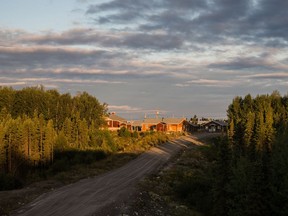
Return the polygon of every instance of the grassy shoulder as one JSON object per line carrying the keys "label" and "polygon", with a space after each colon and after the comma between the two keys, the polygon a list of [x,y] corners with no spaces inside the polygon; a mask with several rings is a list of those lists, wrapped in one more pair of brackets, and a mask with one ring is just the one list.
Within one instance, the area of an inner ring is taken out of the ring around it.
{"label": "grassy shoulder", "polygon": [[24,187],[21,189],[7,191],[0,191],[0,215],[9,215],[10,212],[30,202],[41,194],[46,193],[60,187],[80,180],[86,178],[92,177],[120,167],[137,157],[138,155],[154,146],[156,146],[169,140],[177,138],[180,134],[172,134],[168,135],[163,133],[156,133],[128,134],[129,133],[119,135],[117,132],[113,133],[103,132],[99,150],[90,150],[80,151],[76,150],[62,151],[55,152],[55,159],[53,164],[48,168],[30,171],[26,177]]}
{"label": "grassy shoulder", "polygon": [[209,209],[206,204],[210,202],[211,197],[208,192],[211,188],[212,183],[209,175],[213,166],[213,156],[212,152],[214,152],[213,145],[209,145],[209,143],[213,143],[215,137],[208,137],[210,135],[201,137],[201,141],[208,145],[199,145],[191,143],[190,147],[184,150],[174,157],[160,173],[151,175],[139,184],[139,193],[135,202],[131,204],[131,209],[129,215],[144,215],[148,216],[161,215],[180,216],[184,215],[189,216],[198,216],[205,215]]}

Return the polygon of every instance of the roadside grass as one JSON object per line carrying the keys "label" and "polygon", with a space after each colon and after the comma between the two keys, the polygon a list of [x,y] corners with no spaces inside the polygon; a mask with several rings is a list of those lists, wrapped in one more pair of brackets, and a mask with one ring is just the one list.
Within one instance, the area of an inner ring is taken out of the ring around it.
{"label": "roadside grass", "polygon": [[104,152],[98,151],[97,152],[89,151],[85,152],[81,151],[66,152],[55,159],[54,164],[47,169],[30,172],[25,183],[26,188],[8,191],[0,191],[0,215],[9,215],[14,210],[30,202],[42,194],[54,190],[59,187],[76,182],[82,179],[96,176],[120,167],[134,159],[140,154],[154,146],[156,146],[169,140],[177,138],[180,134],[170,134],[170,135],[158,133],[147,133],[134,137],[120,137],[116,134],[112,134],[114,142],[117,147],[117,151],[113,152],[109,151]]}
{"label": "roadside grass", "polygon": [[213,144],[216,138],[212,137],[206,137],[200,140],[208,145],[200,146],[194,145],[182,151],[168,162],[168,164],[160,173],[149,176],[139,184],[139,191],[141,191],[136,200],[132,205],[133,211],[137,211],[136,213],[131,215],[153,215],[152,212],[156,212],[155,215],[186,216],[200,216],[205,215],[211,211],[209,208],[209,203],[212,202],[212,197],[208,194],[212,183],[209,173],[212,173],[214,157],[213,152],[215,153],[215,148]]}

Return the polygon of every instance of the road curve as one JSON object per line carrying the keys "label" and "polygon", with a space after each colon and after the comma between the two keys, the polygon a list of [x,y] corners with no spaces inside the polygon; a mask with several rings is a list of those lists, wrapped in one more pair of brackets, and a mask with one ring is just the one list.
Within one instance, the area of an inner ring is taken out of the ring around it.
{"label": "road curve", "polygon": [[34,216],[38,215],[45,216],[70,216],[111,215],[115,215],[111,213],[116,211],[111,208],[115,208],[115,203],[128,201],[129,198],[134,191],[136,183],[145,176],[161,167],[169,158],[177,153],[181,149],[186,147],[191,141],[191,137],[183,137],[172,141],[168,142],[157,147],[153,147],[148,151],[142,154],[122,167],[104,174],[95,177],[82,180],[76,183],[65,186],[40,196],[35,200],[22,208],[17,210],[13,215],[30,216]]}

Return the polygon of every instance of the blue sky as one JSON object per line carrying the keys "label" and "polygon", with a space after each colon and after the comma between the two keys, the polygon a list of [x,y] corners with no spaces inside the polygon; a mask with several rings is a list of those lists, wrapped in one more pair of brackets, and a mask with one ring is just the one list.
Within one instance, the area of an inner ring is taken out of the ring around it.
{"label": "blue sky", "polygon": [[110,111],[115,111],[119,114],[131,118],[141,118],[145,114],[151,115],[158,110],[165,116],[199,116],[219,118],[226,116],[227,107],[235,96],[243,96],[249,93],[253,95],[271,93],[276,89],[283,95],[287,93],[288,81],[288,18],[287,14],[288,0],[244,0],[240,1],[222,0],[101,0],[14,0],[8,1],[0,0],[0,86],[12,86],[17,89],[29,86],[44,85],[46,89],[55,88],[63,93],[68,92],[72,94],[83,91],[95,96],[100,102],[109,104]]}

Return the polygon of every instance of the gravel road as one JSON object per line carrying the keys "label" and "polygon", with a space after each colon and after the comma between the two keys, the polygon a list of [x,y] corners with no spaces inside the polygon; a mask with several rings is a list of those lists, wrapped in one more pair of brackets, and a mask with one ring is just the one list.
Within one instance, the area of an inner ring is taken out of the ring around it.
{"label": "gravel road", "polygon": [[154,147],[148,151],[142,154],[122,167],[104,174],[95,177],[82,180],[76,183],[65,186],[51,192],[42,195],[29,204],[16,211],[13,215],[32,216],[36,215],[47,216],[61,216],[87,216],[93,215],[97,216],[108,215],[121,215],[122,211],[121,208],[132,199],[135,192],[135,187],[137,183],[147,175],[157,170],[174,155],[181,149],[186,147],[194,138],[188,136],[172,141],[163,144],[157,147]]}

